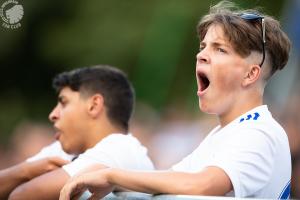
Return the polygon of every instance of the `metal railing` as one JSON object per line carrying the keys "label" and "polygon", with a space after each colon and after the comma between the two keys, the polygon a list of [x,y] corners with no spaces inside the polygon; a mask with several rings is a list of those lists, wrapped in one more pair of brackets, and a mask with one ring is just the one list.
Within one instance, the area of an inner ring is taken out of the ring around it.
{"label": "metal railing", "polygon": [[[245,200],[247,199],[239,198],[227,197],[207,196],[184,195],[152,195],[143,193],[135,192],[115,192],[117,193],[112,193],[108,195],[103,199],[106,200],[225,200],[238,200],[236,199],[243,200],[241,199]],[[254,200],[258,200],[260,199],[256,199]]]}

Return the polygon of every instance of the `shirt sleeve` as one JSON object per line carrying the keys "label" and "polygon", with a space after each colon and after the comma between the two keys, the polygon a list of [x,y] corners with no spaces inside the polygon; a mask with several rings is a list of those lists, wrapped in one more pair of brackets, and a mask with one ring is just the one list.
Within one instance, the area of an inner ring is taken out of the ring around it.
{"label": "shirt sleeve", "polygon": [[74,155],[67,154],[62,148],[61,145],[59,141],[56,141],[51,144],[45,147],[39,152],[35,155],[31,157],[26,160],[27,162],[31,162],[45,158],[49,157],[53,157],[56,156],[66,160],[71,161],[74,156]]}
{"label": "shirt sleeve", "polygon": [[142,164],[146,161],[146,165],[145,170],[149,166],[153,167],[152,164],[147,156],[145,148],[140,145],[137,140],[134,139],[129,136],[118,134],[114,134],[103,139],[94,147],[88,150],[71,163],[68,164],[62,167],[71,177],[73,176],[83,169],[93,164],[100,164],[104,165],[108,167],[113,167],[127,169],[134,169],[143,168]]}
{"label": "shirt sleeve", "polygon": [[224,170],[229,177],[232,183],[234,189],[235,197],[249,197],[264,187],[270,179],[274,163],[275,147],[274,140],[266,132],[256,129],[249,129],[241,131],[230,138],[221,146],[217,149],[208,165],[209,166],[217,166]]}

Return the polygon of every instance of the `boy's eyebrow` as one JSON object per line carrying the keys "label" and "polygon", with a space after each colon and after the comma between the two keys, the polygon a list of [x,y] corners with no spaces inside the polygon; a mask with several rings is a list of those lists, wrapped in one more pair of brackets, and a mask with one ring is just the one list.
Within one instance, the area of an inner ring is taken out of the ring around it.
{"label": "boy's eyebrow", "polygon": [[[232,45],[227,44],[224,42],[212,42],[211,45],[215,47],[222,46],[228,47],[229,49],[231,46]],[[207,43],[202,41],[201,43],[200,41],[200,46],[206,46]]]}
{"label": "boy's eyebrow", "polygon": [[223,42],[224,43],[220,42],[222,43],[218,42],[214,42],[213,41],[212,46],[222,46],[229,47],[231,46],[227,44]]}

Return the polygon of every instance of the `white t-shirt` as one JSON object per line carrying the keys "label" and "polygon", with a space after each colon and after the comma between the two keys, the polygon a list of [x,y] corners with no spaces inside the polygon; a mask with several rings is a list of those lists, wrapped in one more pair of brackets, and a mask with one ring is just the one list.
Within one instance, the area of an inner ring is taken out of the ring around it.
{"label": "white t-shirt", "polygon": [[27,159],[26,161],[30,162],[38,160],[49,157],[55,157],[53,156],[59,157],[65,160],[71,161],[75,156],[70,154],[68,154],[63,150],[61,145],[59,141],[56,141],[51,144],[45,147],[39,152],[35,155]]}
{"label": "white t-shirt", "polygon": [[290,191],[291,167],[291,157],[287,135],[283,129],[273,118],[266,105],[255,108],[242,115],[223,128],[219,126],[212,130],[195,151],[185,158],[180,162],[172,167],[173,171],[193,172],[197,172],[208,166],[216,166],[224,170],[231,180],[234,190],[226,195],[243,198],[244,197],[282,199],[289,199]]}
{"label": "white t-shirt", "polygon": [[125,169],[148,170],[153,170],[154,168],[152,162],[147,154],[147,149],[143,146],[140,143],[137,139],[130,134],[127,135],[115,133],[104,138],[93,147],[87,150],[83,153],[78,156],[73,162],[72,159],[76,156],[65,153],[62,148],[60,142],[57,141],[48,146],[43,148],[39,153],[32,157],[26,160],[29,162],[52,156],[60,157],[66,160],[72,161],[62,167],[71,177],[83,169],[93,164],[100,164],[104,165],[108,167],[112,167]]}
{"label": "white t-shirt", "polygon": [[147,149],[143,146],[140,143],[136,138],[129,134],[128,135],[120,134],[111,134],[103,139],[99,142],[92,148],[88,150],[82,154],[80,154],[78,158],[72,162],[68,164],[63,166],[63,168],[71,177],[83,169],[90,165],[99,163],[109,167],[121,168],[122,169],[145,170],[154,170],[153,164],[147,155]]}

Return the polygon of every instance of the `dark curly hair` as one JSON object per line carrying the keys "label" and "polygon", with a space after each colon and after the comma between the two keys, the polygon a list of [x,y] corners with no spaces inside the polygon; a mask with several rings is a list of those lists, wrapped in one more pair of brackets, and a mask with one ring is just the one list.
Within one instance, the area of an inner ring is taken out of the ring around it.
{"label": "dark curly hair", "polygon": [[56,91],[59,92],[65,87],[70,87],[73,91],[77,91],[82,94],[90,96],[98,93],[102,95],[104,99],[104,104],[107,109],[107,116],[111,122],[128,131],[129,121],[133,110],[134,102],[134,90],[127,78],[125,74],[120,70],[114,67],[109,66],[97,65],[98,66],[85,67],[62,73],[57,75],[53,80],[53,86]]}

